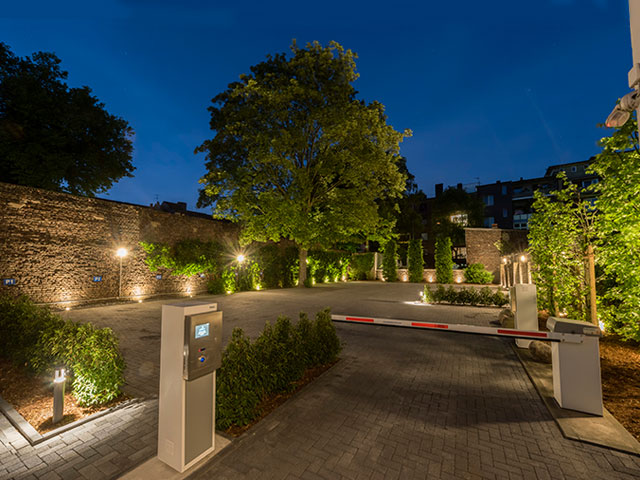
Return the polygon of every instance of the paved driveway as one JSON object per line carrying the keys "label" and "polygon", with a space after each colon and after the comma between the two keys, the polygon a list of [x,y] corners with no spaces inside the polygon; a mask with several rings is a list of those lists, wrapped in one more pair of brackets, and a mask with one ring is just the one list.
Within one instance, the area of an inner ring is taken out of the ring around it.
{"label": "paved driveway", "polygon": [[[216,302],[223,313],[223,342],[228,342],[233,328],[239,327],[252,337],[259,335],[267,321],[274,323],[278,315],[286,315],[296,320],[301,310],[311,314],[328,306],[337,314],[374,315],[393,318],[422,319],[455,323],[469,323],[484,325],[496,318],[498,310],[494,308],[431,306],[417,306],[406,303],[418,300],[422,285],[416,284],[386,284],[378,282],[351,282],[345,283],[318,285],[311,289],[297,289],[269,290],[257,292],[242,292],[232,295],[197,296],[197,300]],[[125,392],[136,397],[147,397],[157,395],[159,386],[161,310],[163,304],[185,300],[164,300],[72,310],[64,313],[70,319],[113,328],[120,339],[121,348],[127,362]]]}
{"label": "paved driveway", "polygon": [[[338,479],[343,478],[486,478],[495,479],[546,478],[640,479],[640,458],[564,439],[538,396],[506,339],[469,335],[365,325],[336,324],[344,346],[342,361],[283,405],[194,474],[192,478],[276,478]],[[0,416],[0,478],[78,478],[94,480],[115,478],[155,454],[157,439],[157,400],[147,399],[31,448]],[[301,309],[311,314],[329,305],[334,313],[390,317],[483,325],[496,318],[499,309],[487,308],[412,305],[422,287],[414,284],[359,283],[321,285],[315,288],[240,293],[230,296],[199,297],[217,303],[224,312],[224,341],[228,340],[234,326],[242,327],[251,336],[258,335],[266,321],[273,321],[281,313],[295,318]],[[135,396],[150,397],[157,396],[161,306],[167,300],[65,311],[68,318],[111,327],[118,333],[128,366],[126,391]]]}

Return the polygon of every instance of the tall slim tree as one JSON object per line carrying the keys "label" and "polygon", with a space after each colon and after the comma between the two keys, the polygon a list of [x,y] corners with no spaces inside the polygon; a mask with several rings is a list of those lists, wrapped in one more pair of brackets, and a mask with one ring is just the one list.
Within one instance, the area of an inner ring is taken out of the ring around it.
{"label": "tall slim tree", "polygon": [[405,178],[398,170],[399,142],[411,132],[400,133],[388,125],[383,105],[377,102],[367,103],[358,99],[352,83],[356,80],[355,54],[333,41],[325,47],[316,42],[300,49],[294,41],[290,57],[283,53],[269,56],[212,100],[210,127],[216,134],[195,151],[207,153],[206,167],[209,172],[199,181],[204,185],[199,200],[199,206],[212,205],[215,216],[242,222],[244,241],[290,239],[299,246],[300,286],[306,280],[306,252],[313,246],[330,246],[338,242],[383,238],[389,235],[394,221],[379,214],[378,200],[398,197],[404,189]]}
{"label": "tall slim tree", "polygon": [[131,138],[132,130],[126,121],[107,112],[88,87],[69,88],[65,81],[67,73],[60,68],[61,61],[52,53],[38,52],[29,57],[20,58],[14,55],[6,44],[0,42],[0,181],[91,196],[108,189],[123,176],[131,176],[134,169],[131,162],[132,146]]}

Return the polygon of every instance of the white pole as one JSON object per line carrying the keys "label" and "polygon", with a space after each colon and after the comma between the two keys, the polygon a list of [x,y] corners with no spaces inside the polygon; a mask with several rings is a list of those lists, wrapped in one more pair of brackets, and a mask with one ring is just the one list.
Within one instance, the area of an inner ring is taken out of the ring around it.
{"label": "white pole", "polygon": [[121,297],[121,293],[122,277],[122,256],[120,256],[120,264],[119,283],[119,290],[118,297]]}

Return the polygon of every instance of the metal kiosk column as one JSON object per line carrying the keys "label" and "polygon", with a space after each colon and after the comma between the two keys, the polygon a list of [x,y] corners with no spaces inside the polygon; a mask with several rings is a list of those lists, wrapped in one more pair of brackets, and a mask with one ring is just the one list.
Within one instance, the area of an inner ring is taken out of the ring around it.
{"label": "metal kiosk column", "polygon": [[201,302],[186,302],[178,304],[163,305],[162,312],[158,443],[158,458],[179,472],[183,472],[215,449],[215,371],[221,365],[222,335],[222,312],[217,311],[217,304]]}

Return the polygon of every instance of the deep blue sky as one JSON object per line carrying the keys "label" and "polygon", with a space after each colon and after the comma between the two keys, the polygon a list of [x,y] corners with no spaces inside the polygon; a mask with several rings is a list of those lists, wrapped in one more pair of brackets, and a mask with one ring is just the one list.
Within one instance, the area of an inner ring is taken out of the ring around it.
{"label": "deep blue sky", "polygon": [[208,128],[210,99],[269,53],[287,51],[293,37],[301,44],[315,40],[325,44],[333,39],[360,55],[356,65],[360,74],[355,86],[365,101],[378,100],[386,106],[390,124],[399,130],[410,128],[415,134],[400,146],[418,183],[428,196],[433,196],[434,185],[493,181],[542,176],[547,165],[583,160],[598,152],[596,141],[607,133],[596,125],[605,121],[616,100],[628,91],[626,76],[632,64],[627,0],[577,0],[414,2],[333,1],[313,2],[226,2],[142,0],[91,2],[85,0],[65,2],[5,2],[0,13],[0,38],[20,57],[41,50],[58,54],[73,86],[88,85],[111,113],[124,117],[135,129],[134,178],[120,180],[105,197],[145,205],[158,200],[185,201],[195,210],[199,178],[204,174],[204,156],[192,153],[195,147],[213,134]]}

